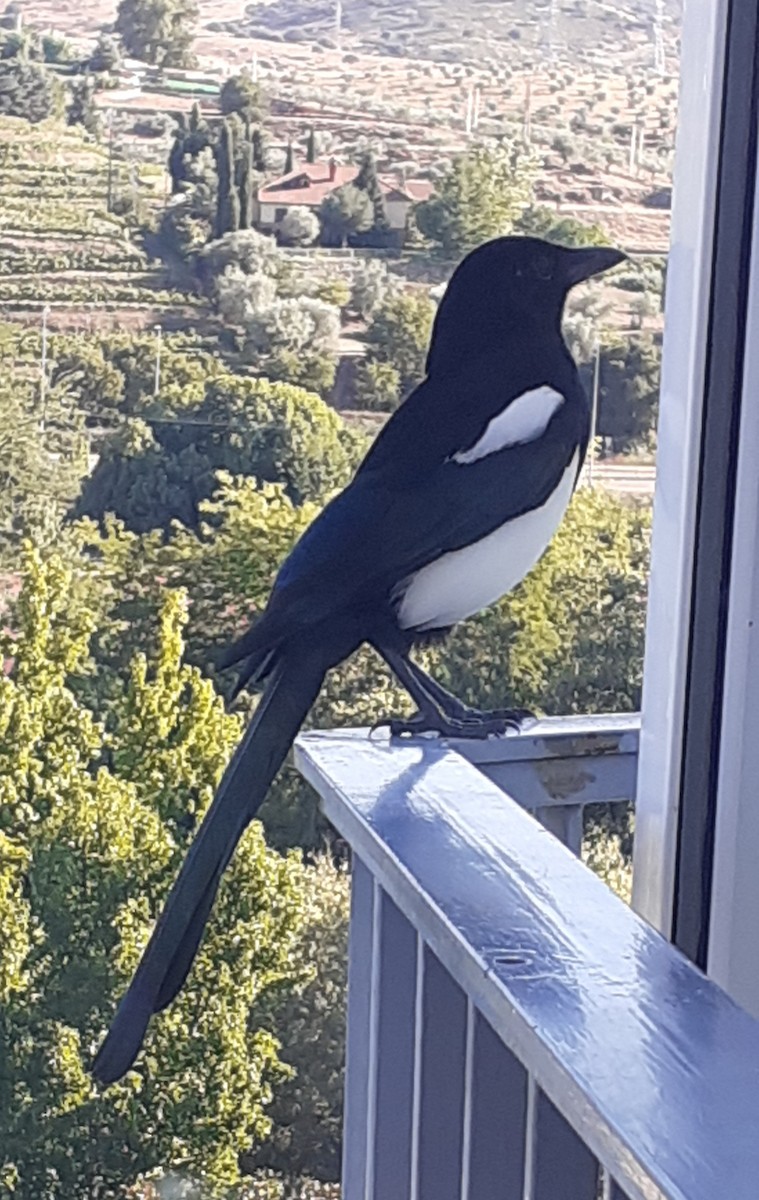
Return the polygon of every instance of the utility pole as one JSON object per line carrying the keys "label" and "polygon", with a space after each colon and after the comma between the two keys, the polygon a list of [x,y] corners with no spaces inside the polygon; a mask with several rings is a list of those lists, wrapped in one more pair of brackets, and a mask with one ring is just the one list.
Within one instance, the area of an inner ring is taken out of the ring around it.
{"label": "utility pole", "polygon": [[666,61],[663,32],[664,16],[663,0],[655,0],[654,31],[654,64],[656,72],[660,75],[664,75],[666,71]]}
{"label": "utility pole", "polygon": [[588,458],[587,481],[589,486],[593,488],[593,472],[596,448],[595,444],[598,419],[598,411],[601,343],[600,338],[596,339],[592,393],[591,422],[590,437],[588,449]]}
{"label": "utility pole", "polygon": [[47,356],[48,344],[47,340],[48,334],[47,323],[51,308],[47,303],[42,310],[42,328],[40,374],[40,432],[44,434],[46,425],[47,383]]}
{"label": "utility pole", "polygon": [[161,361],[162,339],[162,328],[159,323],[153,327],[156,335],[155,371],[154,378],[154,392],[153,394],[157,396],[160,390],[161,380]]}
{"label": "utility pole", "polygon": [[546,32],[546,45],[548,60],[552,65],[556,57],[556,41],[555,36],[556,32],[557,10],[557,5],[556,0],[549,0],[548,17]]}
{"label": "utility pole", "polygon": [[630,175],[636,174],[637,148],[638,126],[634,122],[631,127],[631,138],[629,156],[629,171]]}
{"label": "utility pole", "polygon": [[114,110],[110,107],[107,111],[107,120],[109,132],[108,147],[107,196],[107,200],[106,211],[110,213],[112,209],[113,169],[113,132]]}
{"label": "utility pole", "polygon": [[465,131],[467,135],[471,134],[473,125],[473,88],[470,83],[467,94],[465,117]]}
{"label": "utility pole", "polygon": [[526,79],[525,92],[524,112],[523,133],[525,142],[529,145],[531,142],[531,113],[532,91],[532,78],[531,76]]}

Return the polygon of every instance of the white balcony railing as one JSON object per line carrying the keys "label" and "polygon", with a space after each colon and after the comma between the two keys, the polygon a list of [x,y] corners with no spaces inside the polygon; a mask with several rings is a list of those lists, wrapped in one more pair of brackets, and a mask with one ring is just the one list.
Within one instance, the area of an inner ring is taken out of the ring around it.
{"label": "white balcony railing", "polygon": [[588,802],[631,797],[635,771],[635,718],[550,721],[522,735],[466,747],[469,762],[450,745],[428,740],[404,743],[369,738],[365,731],[304,734],[297,743],[297,765],[322,795],[325,813],[353,848],[343,1200],[742,1200],[756,1200],[759,1188],[759,1025],[621,901],[502,789],[505,784],[577,848],[581,807]]}

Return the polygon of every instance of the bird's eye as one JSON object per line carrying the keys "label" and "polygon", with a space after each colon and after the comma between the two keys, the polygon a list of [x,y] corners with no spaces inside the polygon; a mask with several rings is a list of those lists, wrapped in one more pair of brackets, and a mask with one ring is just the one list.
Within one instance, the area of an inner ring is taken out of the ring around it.
{"label": "bird's eye", "polygon": [[548,256],[540,255],[534,262],[534,273],[536,277],[542,280],[547,280],[552,278],[553,271],[552,262]]}

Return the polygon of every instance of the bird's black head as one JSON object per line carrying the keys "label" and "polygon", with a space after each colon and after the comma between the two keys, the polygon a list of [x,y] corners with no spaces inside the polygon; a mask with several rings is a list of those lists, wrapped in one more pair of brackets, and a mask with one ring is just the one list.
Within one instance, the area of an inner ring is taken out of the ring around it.
{"label": "bird's black head", "polygon": [[570,248],[536,238],[509,236],[487,242],[467,255],[456,269],[442,298],[434,326],[428,361],[429,373],[460,359],[462,355],[495,350],[508,337],[541,339],[559,332],[563,307],[568,292],[575,285],[620,263],[627,256],[614,248],[597,246]]}

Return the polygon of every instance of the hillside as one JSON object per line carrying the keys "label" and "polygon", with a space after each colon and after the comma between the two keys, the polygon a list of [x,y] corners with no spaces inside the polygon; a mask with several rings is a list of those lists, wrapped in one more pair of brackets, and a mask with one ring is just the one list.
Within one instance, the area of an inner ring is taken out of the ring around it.
{"label": "hillside", "polygon": [[[506,62],[548,51],[564,58],[588,59],[611,51],[643,57],[652,53],[656,0],[627,0],[619,5],[592,0],[472,0],[463,4],[456,0],[419,0],[412,5],[393,0],[342,0],[341,41],[369,52],[455,62]],[[245,18],[208,26],[240,35],[298,42],[320,41],[325,45],[334,44],[336,35],[336,5],[328,0],[260,0],[247,6]],[[662,32],[665,49],[670,55],[675,51],[680,5],[678,0],[665,0]]]}

